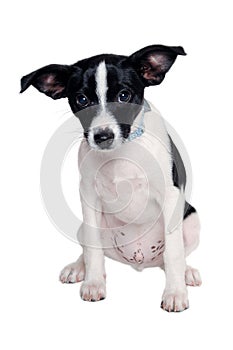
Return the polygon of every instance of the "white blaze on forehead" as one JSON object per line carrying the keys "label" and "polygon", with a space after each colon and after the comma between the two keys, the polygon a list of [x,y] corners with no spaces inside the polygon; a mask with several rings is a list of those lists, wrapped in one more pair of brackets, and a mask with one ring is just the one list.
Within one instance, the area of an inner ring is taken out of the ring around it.
{"label": "white blaze on forehead", "polygon": [[105,61],[101,62],[97,68],[95,76],[96,82],[96,91],[99,101],[99,102],[105,109],[106,101],[106,96],[108,88],[107,83],[107,71]]}

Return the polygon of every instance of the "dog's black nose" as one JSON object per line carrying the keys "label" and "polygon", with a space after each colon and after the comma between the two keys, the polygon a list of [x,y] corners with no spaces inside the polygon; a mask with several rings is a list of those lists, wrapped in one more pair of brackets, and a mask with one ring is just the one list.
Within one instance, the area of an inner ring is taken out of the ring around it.
{"label": "dog's black nose", "polygon": [[109,128],[105,128],[98,131],[99,132],[94,135],[94,140],[97,145],[102,149],[107,149],[113,143],[114,137],[114,133]]}

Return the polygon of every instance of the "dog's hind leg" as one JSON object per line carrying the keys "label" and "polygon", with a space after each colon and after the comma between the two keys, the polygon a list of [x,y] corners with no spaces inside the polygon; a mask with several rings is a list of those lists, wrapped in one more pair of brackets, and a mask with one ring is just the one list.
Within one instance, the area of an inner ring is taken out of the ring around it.
{"label": "dog's hind leg", "polygon": [[196,269],[192,268],[192,267],[187,265],[186,267],[185,274],[185,281],[186,285],[191,286],[200,286],[202,283],[201,277],[199,271]]}
{"label": "dog's hind leg", "polygon": [[[199,242],[200,224],[198,214],[195,212],[193,212],[184,219],[183,224],[183,235],[185,251],[185,255],[187,256],[198,246]],[[198,270],[193,268],[190,266],[186,265],[185,275],[185,279],[186,285],[191,286],[200,286],[202,282],[201,279],[200,274]]]}
{"label": "dog's hind leg", "polygon": [[[183,224],[183,236],[184,244],[185,256],[187,257],[190,253],[196,249],[199,243],[200,225],[199,218],[197,212],[195,211],[190,214],[184,219]],[[200,274],[198,270],[188,265],[186,265],[185,272],[185,281],[186,285],[191,286],[200,286],[202,282]],[[164,270],[164,265],[160,267]]]}
{"label": "dog's hind leg", "polygon": [[84,280],[85,274],[85,267],[83,257],[83,253],[78,259],[77,261],[66,266],[61,272],[59,278],[62,283],[74,283],[79,282]]}
{"label": "dog's hind leg", "polygon": [[196,249],[199,243],[200,229],[200,223],[198,215],[196,211],[188,215],[183,221],[183,235],[185,252],[185,256],[188,256],[192,251]]}

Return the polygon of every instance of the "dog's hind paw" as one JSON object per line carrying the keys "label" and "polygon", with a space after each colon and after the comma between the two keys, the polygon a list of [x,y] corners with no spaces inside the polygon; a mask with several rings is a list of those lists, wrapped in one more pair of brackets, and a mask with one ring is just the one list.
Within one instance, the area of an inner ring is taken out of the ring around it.
{"label": "dog's hind paw", "polygon": [[85,269],[82,254],[79,259],[75,262],[68,265],[61,271],[59,278],[62,283],[74,283],[79,282],[84,280],[85,273]]}
{"label": "dog's hind paw", "polygon": [[185,276],[185,281],[186,285],[191,286],[200,286],[202,283],[201,277],[199,272],[198,270],[191,267],[192,266],[188,266],[186,267]]}

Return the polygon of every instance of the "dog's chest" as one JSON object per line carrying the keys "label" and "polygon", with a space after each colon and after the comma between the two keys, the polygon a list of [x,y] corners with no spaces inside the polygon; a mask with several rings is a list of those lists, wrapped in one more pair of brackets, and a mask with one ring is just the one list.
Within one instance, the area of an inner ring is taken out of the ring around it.
{"label": "dog's chest", "polygon": [[104,213],[108,213],[125,223],[141,223],[150,221],[150,217],[154,216],[153,196],[150,192],[150,188],[148,178],[143,170],[136,163],[126,159],[119,158],[117,159],[110,160],[103,164],[96,174],[95,181],[95,185],[96,191],[101,201]]}

